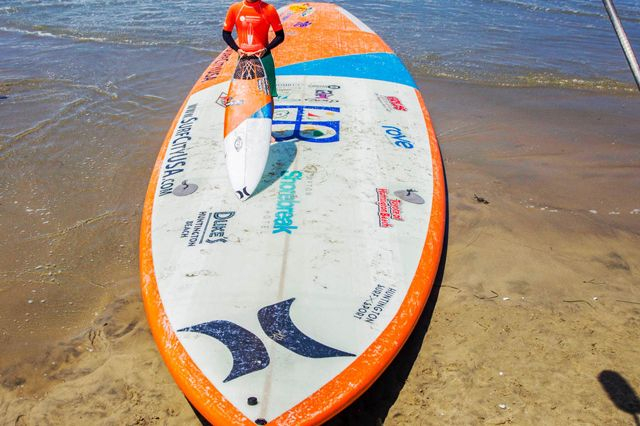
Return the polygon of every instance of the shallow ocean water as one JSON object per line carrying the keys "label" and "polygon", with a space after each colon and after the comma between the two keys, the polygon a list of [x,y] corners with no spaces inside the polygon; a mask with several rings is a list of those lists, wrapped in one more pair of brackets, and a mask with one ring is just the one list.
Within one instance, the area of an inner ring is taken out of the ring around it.
{"label": "shallow ocean water", "polygon": [[[547,0],[394,0],[379,2],[346,0],[337,2],[362,19],[377,32],[399,53],[418,75],[434,75],[516,85],[552,85],[617,88],[633,82],[601,1],[569,0],[560,2]],[[219,33],[228,2],[147,0],[132,2],[119,1],[73,0],[61,2],[56,0],[20,1],[8,0],[0,9],[0,56],[11,59],[3,63],[8,80],[25,78],[37,67],[46,72],[73,78],[74,74],[96,65],[88,57],[67,51],[57,58],[68,63],[66,67],[43,61],[38,57],[54,45],[59,49],[60,44],[98,50],[124,44],[134,50],[152,49],[160,54],[172,54],[172,48],[195,50],[205,56],[218,52],[223,46]],[[616,4],[632,43],[640,44],[640,3],[634,0],[617,0]],[[279,7],[290,2],[277,0],[272,3]],[[28,48],[29,54],[20,51]],[[110,76],[118,76],[111,70]]]}

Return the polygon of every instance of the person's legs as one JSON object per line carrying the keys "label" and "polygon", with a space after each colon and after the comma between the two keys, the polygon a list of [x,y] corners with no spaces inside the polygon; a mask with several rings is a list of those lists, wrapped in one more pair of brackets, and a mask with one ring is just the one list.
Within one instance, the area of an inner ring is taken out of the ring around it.
{"label": "person's legs", "polygon": [[276,79],[274,59],[270,53],[268,55],[261,57],[262,61],[267,77],[269,84],[272,97],[277,97]]}
{"label": "person's legs", "polygon": [[[262,62],[268,81],[272,98],[278,97],[276,85],[275,66],[272,55],[269,54],[261,58]],[[272,134],[271,139],[271,143],[275,143],[276,141],[274,136]],[[274,109],[274,103],[273,98],[271,102],[272,112]]]}

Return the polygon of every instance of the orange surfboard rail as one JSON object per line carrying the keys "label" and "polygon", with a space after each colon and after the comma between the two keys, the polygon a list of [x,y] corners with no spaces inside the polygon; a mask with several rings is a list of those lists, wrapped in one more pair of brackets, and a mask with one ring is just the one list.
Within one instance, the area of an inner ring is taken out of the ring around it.
{"label": "orange surfboard rail", "polygon": [[[419,101],[428,135],[433,173],[433,188],[432,205],[427,234],[415,274],[400,308],[379,337],[342,372],[310,396],[276,418],[270,420],[268,425],[287,425],[320,424],[330,419],[354,401],[371,386],[393,360],[413,330],[425,306],[437,273],[444,241],[446,204],[445,181],[441,156],[432,122],[420,92],[416,89],[415,94]],[[142,297],[150,328],[165,363],[178,385],[198,411],[214,424],[254,425],[255,421],[248,418],[226,399],[206,377],[191,358],[179,340],[167,317],[158,288],[152,249],[152,214],[163,161],[172,136],[189,98],[188,96],[172,124],[159,152],[150,180],[143,209],[140,238],[140,272]],[[364,29],[346,15],[336,12],[337,6],[324,3],[299,3],[279,9],[287,37],[285,43],[274,51],[275,63],[281,67],[334,57],[374,53],[394,53],[379,36]],[[230,79],[235,69],[235,53],[228,48],[215,59],[198,80],[189,95]],[[300,41],[304,35],[305,43],[301,49]]]}

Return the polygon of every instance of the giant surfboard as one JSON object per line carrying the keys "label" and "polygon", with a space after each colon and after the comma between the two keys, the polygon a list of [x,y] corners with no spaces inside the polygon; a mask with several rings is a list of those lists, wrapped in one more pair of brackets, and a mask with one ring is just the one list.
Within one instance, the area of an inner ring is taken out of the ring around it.
{"label": "giant surfboard", "polygon": [[319,3],[299,3],[279,9],[287,41],[274,51],[279,83],[272,124],[276,142],[270,146],[264,175],[250,198],[240,202],[229,184],[225,162],[223,126],[229,84],[238,56],[227,48],[206,70],[184,102],[162,146],[152,174],[143,212],[140,249],[142,295],[150,327],[160,352],[173,377],[192,404],[213,424],[258,424],[283,425],[320,424],[335,415],[361,395],[389,365],[411,333],[425,305],[436,275],[443,244],[445,221],[445,187],[440,152],[427,110],[415,83],[396,55],[369,27],[338,5]]}

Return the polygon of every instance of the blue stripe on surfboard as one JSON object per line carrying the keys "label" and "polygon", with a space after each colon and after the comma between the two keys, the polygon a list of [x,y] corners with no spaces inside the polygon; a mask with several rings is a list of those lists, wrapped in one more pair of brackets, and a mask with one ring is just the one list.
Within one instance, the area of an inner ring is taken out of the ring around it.
{"label": "blue stripe on surfboard", "polygon": [[250,118],[272,118],[273,116],[273,108],[271,103],[269,103],[265,105],[260,109],[253,114]]}
{"label": "blue stripe on surfboard", "polygon": [[362,54],[341,56],[293,64],[277,68],[277,75],[315,75],[358,78],[380,80],[402,84],[416,88],[415,82],[396,54],[384,53],[370,53]]}

